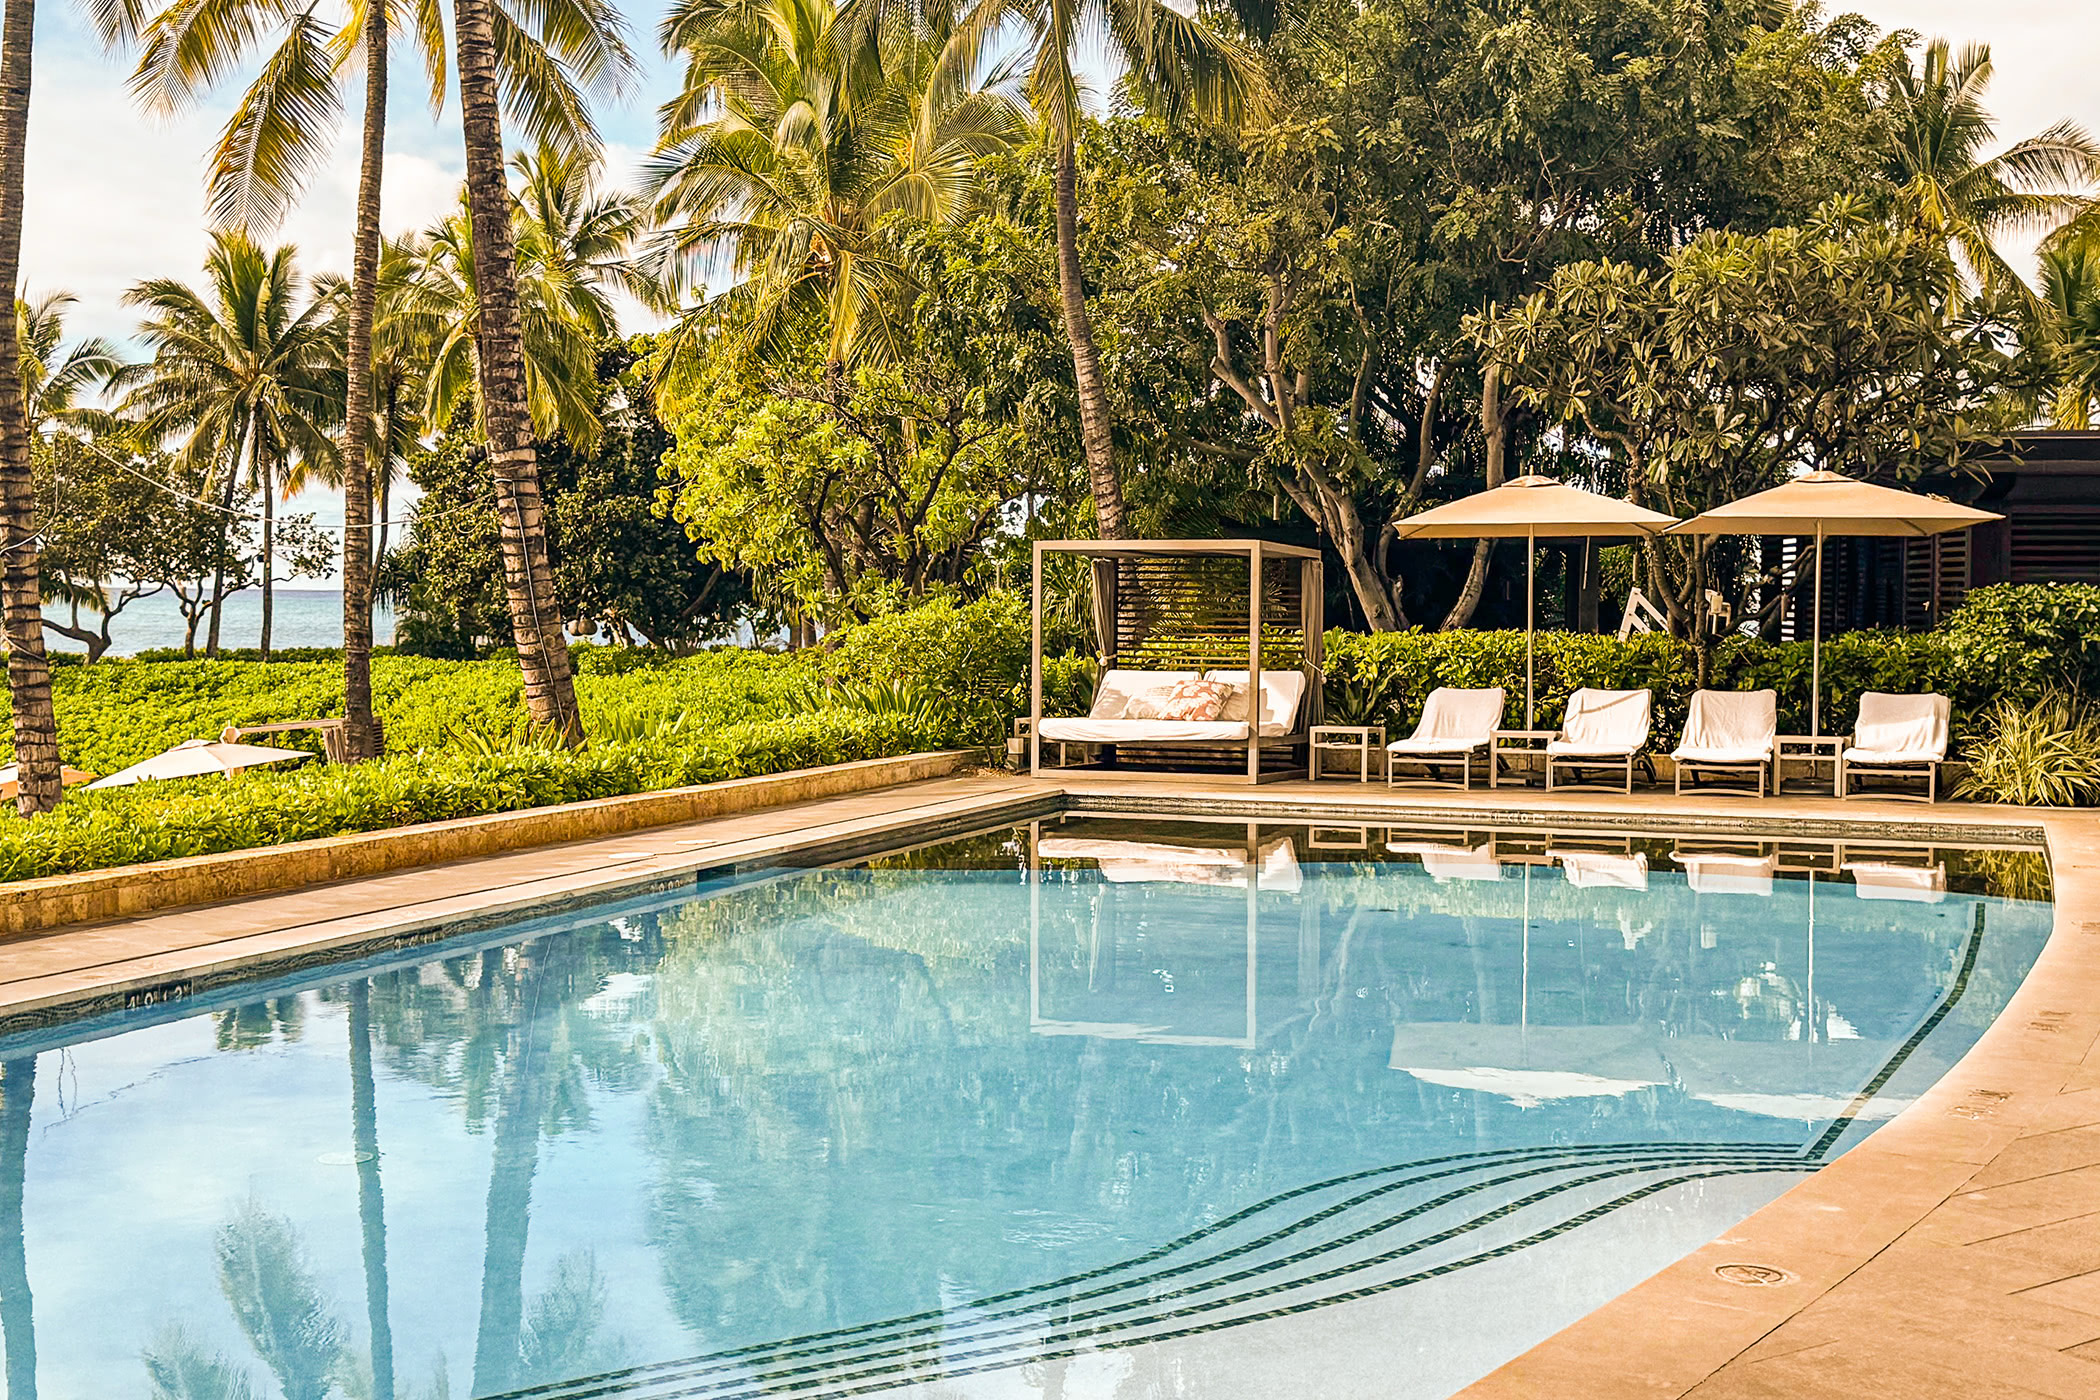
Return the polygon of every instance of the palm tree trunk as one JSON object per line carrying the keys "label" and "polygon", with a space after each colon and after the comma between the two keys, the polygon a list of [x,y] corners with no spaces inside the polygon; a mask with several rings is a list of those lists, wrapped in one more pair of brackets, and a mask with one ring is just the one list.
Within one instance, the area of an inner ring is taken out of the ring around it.
{"label": "palm tree trunk", "polygon": [[1067,132],[1057,142],[1055,181],[1055,220],[1060,299],[1074,367],[1087,476],[1096,511],[1098,536],[1104,540],[1125,538],[1123,494],[1114,459],[1109,404],[1086,306],[1077,243],[1076,170],[1076,139]]}
{"label": "palm tree trunk", "polygon": [[41,616],[41,583],[28,424],[21,377],[18,323],[11,304],[20,283],[20,248],[33,56],[34,0],[6,0],[4,19],[0,19],[0,288],[10,304],[0,319],[0,552],[0,612],[8,645],[8,670],[15,760],[19,763],[18,810],[27,817],[53,809],[61,798],[59,753]]}
{"label": "palm tree trunk", "polygon": [[244,444],[237,444],[229,462],[226,484],[221,494],[222,520],[222,535],[216,552],[210,606],[210,621],[207,635],[206,656],[216,658],[219,653],[225,586],[225,577],[233,532],[232,506],[238,490],[241,455]]}
{"label": "palm tree trunk", "polygon": [[36,1062],[33,1056],[0,1063],[0,1346],[4,1346],[7,1400],[36,1400],[36,1363],[32,1300],[27,1274],[24,1238],[23,1195]]}
{"label": "palm tree trunk", "polygon": [[359,979],[351,983],[348,1020],[352,1103],[353,1150],[359,1176],[359,1208],[374,1400],[394,1400],[395,1390],[383,1195],[378,1152],[375,1087],[372,1066],[372,1039],[368,982]]}
{"label": "palm tree trunk", "polygon": [[345,525],[342,556],[345,689],[345,739],[349,758],[355,762],[375,755],[370,670],[374,556],[371,549],[372,481],[368,450],[372,392],[372,340],[381,239],[380,222],[388,73],[388,6],[368,4],[363,35],[366,87],[349,309],[346,330],[346,424],[341,448],[345,502]]}
{"label": "palm tree trunk", "polygon": [[570,744],[581,744],[583,733],[546,542],[545,521],[528,408],[508,182],[498,102],[496,51],[488,0],[455,0],[455,48],[464,137],[474,270],[478,288],[477,342],[484,434],[498,501],[499,527],[507,597],[531,721],[556,729]]}
{"label": "palm tree trunk", "polygon": [[263,508],[261,556],[262,564],[262,588],[259,648],[262,661],[269,661],[271,656],[274,589],[274,514],[275,478],[273,464],[259,452],[257,467],[262,486]]}

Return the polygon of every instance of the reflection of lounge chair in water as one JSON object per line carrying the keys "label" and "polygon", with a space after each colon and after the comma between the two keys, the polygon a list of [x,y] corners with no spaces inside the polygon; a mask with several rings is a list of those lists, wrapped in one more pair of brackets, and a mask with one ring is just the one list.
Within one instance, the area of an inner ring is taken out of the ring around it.
{"label": "reflection of lounge chair in water", "polygon": [[1945,898],[1947,885],[1946,868],[1942,863],[1923,867],[1877,862],[1846,863],[1842,869],[1853,876],[1856,898],[1867,900],[1937,903]]}
{"label": "reflection of lounge chair in water", "polygon": [[1386,849],[1390,854],[1418,856],[1425,872],[1441,883],[1455,880],[1478,881],[1498,881],[1504,878],[1502,865],[1496,855],[1494,843],[1490,841],[1475,847],[1466,847],[1424,842],[1387,842]]}
{"label": "reflection of lounge chair in water", "polygon": [[1676,851],[1672,856],[1686,871],[1689,888],[1696,894],[1741,894],[1767,897],[1774,893],[1774,879],[1778,866],[1778,855],[1756,856]]}
{"label": "reflection of lounge chair in water", "polygon": [[[1167,843],[1069,837],[1043,837],[1038,845],[1038,854],[1045,859],[1094,860],[1104,880],[1113,883],[1174,883],[1245,889],[1250,861],[1245,849],[1181,846]],[[1302,876],[1291,840],[1284,836],[1261,845],[1257,886],[1259,890],[1294,894],[1302,888]]]}
{"label": "reflection of lounge chair in water", "polygon": [[1547,855],[1560,863],[1568,883],[1577,888],[1620,888],[1644,891],[1648,888],[1648,865],[1645,853],[1635,852],[1627,855],[1599,852],[1550,849]]}

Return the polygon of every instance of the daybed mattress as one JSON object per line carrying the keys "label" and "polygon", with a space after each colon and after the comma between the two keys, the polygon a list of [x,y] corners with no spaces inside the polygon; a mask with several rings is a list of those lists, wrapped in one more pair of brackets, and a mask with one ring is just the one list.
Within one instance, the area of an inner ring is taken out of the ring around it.
{"label": "daybed mattress", "polygon": [[[1045,739],[1069,742],[1110,743],[1244,742],[1248,737],[1248,725],[1240,722],[1101,719],[1079,717],[1075,718],[1047,718],[1041,721],[1040,733]],[[1279,725],[1263,725],[1262,732],[1265,737],[1281,736],[1289,731]]]}

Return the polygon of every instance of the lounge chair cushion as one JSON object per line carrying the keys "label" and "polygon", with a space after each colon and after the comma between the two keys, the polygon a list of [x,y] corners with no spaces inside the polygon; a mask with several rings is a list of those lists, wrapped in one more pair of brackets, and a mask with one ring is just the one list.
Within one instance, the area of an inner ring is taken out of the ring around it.
{"label": "lounge chair cushion", "polygon": [[1869,691],[1862,695],[1852,745],[1844,751],[1845,762],[1859,766],[1921,764],[1943,761],[1947,750],[1951,717],[1951,700],[1938,694],[1898,695]]}
{"label": "lounge chair cushion", "polygon": [[1044,739],[1066,742],[1101,743],[1147,743],[1244,742],[1248,736],[1247,724],[1218,721],[1178,721],[1158,719],[1100,719],[1086,718],[1047,718],[1041,721],[1040,733]]}
{"label": "lounge chair cushion", "polygon": [[1775,690],[1764,689],[1747,692],[1699,691],[1693,696],[1680,745],[1670,755],[1674,760],[1722,764],[1753,764],[1772,759],[1777,726]]}
{"label": "lounge chair cushion", "polygon": [[[1044,859],[1085,859],[1095,861],[1104,880],[1110,883],[1173,883],[1246,888],[1249,860],[1244,850],[1179,846],[1162,843],[1046,836],[1038,844],[1038,853]],[[1292,841],[1284,836],[1261,846],[1256,876],[1258,889],[1295,894],[1303,884]]]}
{"label": "lounge chair cushion", "polygon": [[[1263,670],[1261,680],[1260,733],[1265,736],[1278,736],[1291,733],[1305,690],[1305,675],[1300,670]],[[1217,717],[1221,721],[1245,722],[1247,718],[1248,673],[1244,670],[1210,670],[1205,677],[1233,688]]]}
{"label": "lounge chair cushion", "polygon": [[1501,720],[1506,698],[1503,688],[1466,689],[1439,687],[1427,698],[1421,719],[1413,734],[1388,744],[1389,753],[1442,754],[1464,753],[1487,746]]}
{"label": "lounge chair cushion", "polygon": [[1648,690],[1607,690],[1583,688],[1571,694],[1560,733],[1547,743],[1547,754],[1558,756],[1622,757],[1639,751],[1648,741],[1653,700]]}
{"label": "lounge chair cushion", "polygon": [[1104,720],[1152,720],[1161,718],[1160,709],[1169,691],[1179,682],[1197,679],[1197,673],[1192,671],[1148,671],[1124,669],[1112,669],[1102,673],[1088,718]]}

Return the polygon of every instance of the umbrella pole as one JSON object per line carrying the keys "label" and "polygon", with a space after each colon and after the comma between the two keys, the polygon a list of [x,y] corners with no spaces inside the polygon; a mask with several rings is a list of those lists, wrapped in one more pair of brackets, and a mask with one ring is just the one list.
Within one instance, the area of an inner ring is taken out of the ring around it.
{"label": "umbrella pole", "polygon": [[1527,528],[1527,694],[1526,729],[1535,728],[1534,650],[1535,644],[1535,528]]}
{"label": "umbrella pole", "polygon": [[1823,523],[1818,519],[1815,543],[1812,636],[1812,714],[1811,735],[1820,738],[1820,634],[1823,569],[1822,551],[1824,542]]}

